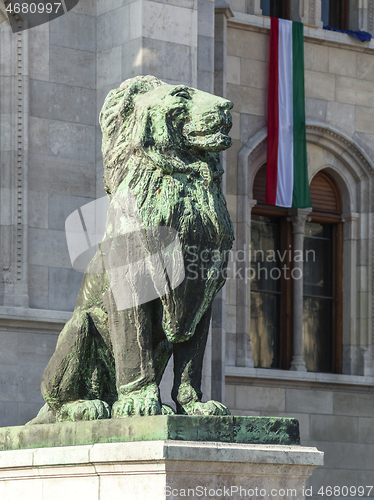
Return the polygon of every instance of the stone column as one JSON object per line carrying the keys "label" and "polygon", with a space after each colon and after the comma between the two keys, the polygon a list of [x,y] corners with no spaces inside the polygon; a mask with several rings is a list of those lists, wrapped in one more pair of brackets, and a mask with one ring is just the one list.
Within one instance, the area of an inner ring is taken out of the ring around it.
{"label": "stone column", "polygon": [[294,256],[303,252],[303,243],[305,232],[305,224],[312,209],[309,208],[305,209],[289,209],[290,218],[288,219],[292,222],[293,228],[293,287],[293,355],[290,370],[305,372],[307,371],[303,355],[303,261],[296,261]]}

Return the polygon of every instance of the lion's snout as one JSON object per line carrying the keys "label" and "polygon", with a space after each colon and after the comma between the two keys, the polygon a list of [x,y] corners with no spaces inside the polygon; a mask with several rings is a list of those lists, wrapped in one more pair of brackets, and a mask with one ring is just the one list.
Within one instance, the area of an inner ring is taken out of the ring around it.
{"label": "lion's snout", "polygon": [[218,106],[219,110],[226,110],[228,111],[232,109],[234,105],[232,102],[226,99],[223,99],[221,98],[218,103]]}

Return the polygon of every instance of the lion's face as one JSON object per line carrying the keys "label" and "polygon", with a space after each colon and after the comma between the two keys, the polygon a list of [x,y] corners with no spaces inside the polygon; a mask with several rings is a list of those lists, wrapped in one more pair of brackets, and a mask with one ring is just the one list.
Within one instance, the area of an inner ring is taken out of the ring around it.
{"label": "lion's face", "polygon": [[182,85],[175,86],[164,84],[141,96],[136,98],[138,106],[147,106],[150,119],[150,133],[154,144],[170,144],[170,138],[177,149],[190,149],[196,152],[203,151],[219,152],[231,146],[232,142],[228,134],[232,125],[232,119],[229,111],[233,106],[232,102],[208,93]]}
{"label": "lion's face", "polygon": [[148,161],[168,172],[186,170],[185,166],[200,162],[206,161],[207,153],[216,153],[231,146],[231,139],[228,134],[232,124],[229,110],[234,106],[230,101],[183,85],[170,85],[151,75],[135,77],[124,82],[120,86],[109,93],[104,103],[100,116],[100,122],[103,133],[102,149],[104,164],[104,178],[105,190],[109,193],[114,193],[128,172],[132,172],[132,164],[139,162],[136,158],[146,157]]}

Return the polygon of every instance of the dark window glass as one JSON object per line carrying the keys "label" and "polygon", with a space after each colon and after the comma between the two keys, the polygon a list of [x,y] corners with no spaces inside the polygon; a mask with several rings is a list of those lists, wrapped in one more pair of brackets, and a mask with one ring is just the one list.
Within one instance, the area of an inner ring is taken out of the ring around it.
{"label": "dark window glass", "polygon": [[[313,179],[310,186],[313,210],[311,216],[311,222],[306,223],[303,255],[294,257],[303,258],[304,309],[303,314],[303,332],[304,358],[309,372],[342,373],[342,245],[341,198],[338,188],[332,178],[325,172],[319,172]],[[277,207],[271,207],[265,204],[266,164],[257,172],[253,186],[253,198],[257,200],[257,205],[253,208],[251,236],[252,241],[251,254],[252,275],[251,286],[251,314],[250,335],[253,348],[254,362],[256,367],[289,369],[292,357],[292,281],[291,277],[292,227],[288,219],[288,210]],[[276,279],[280,269],[281,279]]]}
{"label": "dark window glass", "polygon": [[349,29],[349,0],[322,0],[321,8],[322,10],[322,18],[323,24],[337,29],[344,30]]}
{"label": "dark window glass", "polygon": [[330,0],[322,0],[321,9],[321,16],[324,27],[325,26],[329,25],[329,6]]}
{"label": "dark window glass", "polygon": [[289,19],[289,0],[261,0],[262,15],[267,16],[280,18]]}
{"label": "dark window glass", "polygon": [[279,219],[262,216],[253,215],[251,231],[251,267],[252,271],[251,292],[251,340],[255,367],[270,368],[280,368],[280,347],[279,343],[280,335],[281,278],[280,252],[281,246],[281,233]]}
{"label": "dark window glass", "polygon": [[303,322],[303,335],[304,357],[308,371],[315,372],[333,372],[333,315],[334,297],[333,274],[333,225],[309,222],[305,225],[304,256],[304,299]]}

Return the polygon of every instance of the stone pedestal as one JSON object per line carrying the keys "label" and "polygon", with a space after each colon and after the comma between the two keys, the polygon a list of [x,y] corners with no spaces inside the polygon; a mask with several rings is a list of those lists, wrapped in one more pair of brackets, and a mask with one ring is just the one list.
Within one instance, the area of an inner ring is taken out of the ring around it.
{"label": "stone pedestal", "polygon": [[[315,468],[323,464],[323,454],[316,449],[299,446],[298,422],[294,419],[263,417],[211,417],[157,416],[123,419],[0,428],[0,464],[0,498],[6,500],[104,500],[108,499],[145,500],[181,499],[185,497],[208,499],[272,498],[282,500],[303,498],[305,482]],[[266,444],[276,442],[283,444]]]}
{"label": "stone pedestal", "polygon": [[113,443],[8,451],[0,452],[0,498],[8,500],[65,500],[98,499],[154,500],[190,498],[227,498],[231,499],[268,497],[281,500],[304,498],[303,490],[305,481],[316,467],[323,464],[323,454],[314,448],[291,446],[158,440],[152,441]]}

